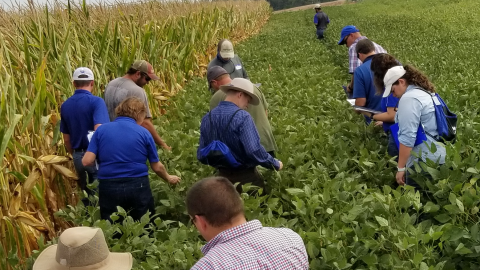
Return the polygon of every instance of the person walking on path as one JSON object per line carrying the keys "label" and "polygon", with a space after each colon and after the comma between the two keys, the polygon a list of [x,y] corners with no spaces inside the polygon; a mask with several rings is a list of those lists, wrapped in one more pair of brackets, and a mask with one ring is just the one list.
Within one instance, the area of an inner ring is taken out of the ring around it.
{"label": "person walking on path", "polygon": [[[79,179],[78,180],[79,187],[89,195],[93,195],[95,193],[86,186],[93,182],[97,177],[97,168],[93,165],[84,166],[81,161],[88,147],[89,143],[87,136],[89,131],[94,131],[101,125],[109,122],[108,111],[103,99],[92,94],[94,86],[94,74],[89,68],[81,67],[75,70],[72,77],[73,84],[76,89],[74,95],[67,99],[62,105],[60,111],[61,116],[60,131],[62,132],[66,149],[72,155],[75,169]],[[82,198],[84,205],[90,204],[88,198]]]}
{"label": "person walking on path", "polygon": [[[256,128],[252,118],[244,109],[250,105],[259,105],[259,98],[255,94],[253,85],[249,80],[241,78],[236,78],[226,85],[220,86],[220,89],[226,93],[226,98],[216,107],[204,116],[201,121],[199,146],[197,152],[197,157],[202,163],[213,166],[218,169],[218,175],[225,177],[233,183],[240,183],[237,187],[237,192],[242,192],[242,185],[248,183],[264,188],[265,186],[264,180],[255,167],[259,165],[268,169],[281,170],[283,166],[282,162],[273,158],[264,148],[260,143],[260,139]],[[236,167],[229,166],[229,164],[221,164],[222,166],[214,164],[208,164],[208,158],[206,161],[202,155],[202,150],[214,141],[219,141],[226,145],[235,159],[240,165]]]}
{"label": "person walking on path", "polygon": [[111,121],[114,121],[116,117],[115,110],[118,105],[124,100],[130,97],[136,97],[143,101],[146,107],[146,118],[141,125],[148,130],[152,136],[156,144],[165,149],[172,150],[162,139],[159,135],[154,126],[151,119],[152,117],[149,107],[147,96],[143,87],[148,84],[152,80],[159,80],[159,78],[155,75],[154,70],[151,64],[144,60],[136,60],[131,66],[123,77],[116,78],[108,83],[105,90],[105,102],[107,106],[109,115]]}
{"label": "person walking on path", "polygon": [[[349,62],[349,74],[353,74],[350,82],[347,86],[347,90],[349,93],[353,93],[354,83],[354,73],[357,67],[361,65],[361,62],[357,55],[356,44],[361,40],[367,38],[367,37],[361,35],[360,30],[355,27],[356,26],[351,25],[347,25],[342,29],[341,34],[340,41],[339,39],[338,45],[344,45],[348,48]],[[375,53],[387,53],[387,51],[382,47],[374,42],[375,49]]]}
{"label": "person walking on path", "polygon": [[187,212],[199,232],[208,243],[202,249],[203,256],[190,270],[225,270],[236,269],[240,270],[257,269],[275,269],[304,270],[309,269],[308,257],[303,240],[297,233],[287,228],[281,228],[263,227],[259,220],[246,221],[242,199],[236,191],[234,186],[224,177],[210,177],[197,182],[188,190],[186,198]]}
{"label": "person walking on path", "polygon": [[166,169],[159,159],[153,138],[149,132],[140,125],[145,119],[147,111],[142,100],[132,96],[120,103],[116,110],[117,117],[113,122],[103,125],[94,133],[85,155],[82,161],[84,165],[90,165],[97,159],[99,166],[98,176],[99,180],[99,200],[101,219],[110,220],[110,215],[117,211],[117,206],[124,208],[134,220],[139,220],[149,210],[151,214],[155,214],[154,199],[150,188],[149,171],[146,162],[148,160],[153,171],[160,177],[170,184],[177,184],[181,179],[177,176],[168,174]]}
{"label": "person walking on path", "polygon": [[218,44],[217,49],[217,53],[216,58],[212,59],[208,65],[207,70],[214,66],[219,66],[225,69],[229,74],[231,79],[238,78],[242,78],[249,79],[249,78],[242,61],[239,56],[234,53],[233,44],[227,39],[222,39]]}
{"label": "person walking on path", "polygon": [[314,19],[314,23],[316,27],[316,31],[317,39],[324,39],[324,33],[327,27],[327,26],[330,22],[328,15],[323,12],[320,4],[316,4],[314,8],[316,13],[315,12]]}
{"label": "person walking on path", "polygon": [[[275,158],[275,151],[278,149],[275,141],[270,123],[268,119],[268,104],[263,93],[261,91],[258,86],[254,85],[254,93],[258,96],[260,101],[258,105],[250,105],[245,109],[252,117],[260,137],[260,143],[271,156]],[[218,66],[214,66],[207,70],[207,79],[211,88],[215,91],[210,101],[210,110],[212,110],[219,105],[220,102],[224,101],[227,96],[225,92],[219,91],[220,86],[229,84],[232,81],[225,69]]]}

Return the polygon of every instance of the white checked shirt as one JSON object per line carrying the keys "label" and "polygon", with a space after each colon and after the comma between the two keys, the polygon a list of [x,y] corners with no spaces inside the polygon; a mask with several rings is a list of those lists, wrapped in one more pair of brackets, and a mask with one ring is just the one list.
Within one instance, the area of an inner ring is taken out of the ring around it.
{"label": "white checked shirt", "polygon": [[[358,59],[356,50],[356,46],[359,40],[365,39],[368,37],[362,36],[355,40],[349,48],[349,73],[353,74],[356,68],[362,64],[362,62]],[[375,52],[378,53],[387,53],[387,51],[382,47],[376,43],[372,41],[375,47]]]}
{"label": "white checked shirt", "polygon": [[303,241],[298,234],[287,228],[279,228],[263,227],[260,221],[256,220],[251,221],[224,231],[208,242],[202,249],[204,256],[191,269],[195,270],[218,269],[238,270],[242,269],[255,270],[271,270],[276,269],[280,270],[309,269],[308,257]]}

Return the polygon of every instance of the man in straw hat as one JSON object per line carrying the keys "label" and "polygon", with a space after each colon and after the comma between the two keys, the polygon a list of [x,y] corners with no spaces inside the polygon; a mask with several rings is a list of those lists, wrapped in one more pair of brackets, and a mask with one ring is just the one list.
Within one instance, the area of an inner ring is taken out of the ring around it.
{"label": "man in straw hat", "polygon": [[132,255],[129,253],[120,253],[110,252],[109,250],[102,230],[98,228],[84,227],[74,227],[66,230],[61,234],[58,240],[58,244],[50,246],[40,253],[33,266],[33,270],[66,270],[70,269],[85,270],[128,270],[132,268]]}
{"label": "man in straw hat", "polygon": [[151,64],[144,60],[136,60],[131,66],[123,77],[116,78],[108,83],[105,90],[105,102],[108,109],[110,120],[114,121],[116,117],[115,112],[116,107],[124,100],[130,97],[136,97],[143,101],[147,109],[146,119],[143,121],[142,126],[148,130],[154,139],[156,144],[168,150],[172,149],[162,140],[151,120],[152,115],[151,114],[146,93],[143,87],[148,84],[152,80],[159,80],[159,77],[155,75],[154,70]]}
{"label": "man in straw hat", "polygon": [[248,75],[245,69],[242,61],[239,56],[234,53],[233,45],[232,42],[227,39],[224,39],[219,41],[217,48],[217,56],[208,64],[208,69],[214,66],[219,66],[224,68],[228,73],[231,79],[238,78],[242,78],[249,79]]}
{"label": "man in straw hat", "polygon": [[269,169],[281,170],[283,166],[282,162],[270,156],[260,143],[260,139],[256,128],[252,118],[249,113],[244,110],[250,105],[259,105],[259,99],[254,90],[254,86],[249,80],[241,78],[234,78],[230,84],[221,86],[220,90],[226,92],[226,97],[224,101],[220,102],[218,106],[202,118],[200,130],[200,141],[197,153],[197,158],[201,161],[201,150],[215,140],[220,141],[226,145],[234,157],[241,164],[238,168],[218,167],[218,175],[225,177],[233,183],[239,183],[236,190],[241,193],[243,184],[248,183],[264,188],[265,186],[263,179],[255,167],[259,165]]}

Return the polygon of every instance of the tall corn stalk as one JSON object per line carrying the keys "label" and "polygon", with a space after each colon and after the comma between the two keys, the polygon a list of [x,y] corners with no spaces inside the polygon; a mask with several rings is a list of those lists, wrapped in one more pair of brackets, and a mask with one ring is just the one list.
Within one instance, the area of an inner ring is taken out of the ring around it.
{"label": "tall corn stalk", "polygon": [[96,79],[96,94],[101,96],[105,86],[110,80],[124,74],[134,59],[147,59],[155,68],[161,80],[145,88],[149,97],[152,114],[157,115],[161,112],[162,102],[175,93],[190,79],[204,74],[206,65],[214,55],[217,40],[228,37],[236,42],[258,31],[268,18],[270,13],[269,5],[266,1],[186,2],[147,2],[135,4],[119,3],[113,6],[103,5],[92,6],[56,3],[48,7],[37,7],[33,5],[10,12],[0,11],[0,119],[4,120],[0,128],[0,153],[3,157],[0,161],[0,269],[12,269],[16,265],[20,267],[33,250],[38,249],[38,240],[49,239],[59,231],[72,225],[52,215],[59,209],[78,203],[78,196],[73,165],[63,146],[59,130],[59,109],[64,100],[73,94],[70,75],[77,66],[88,66],[94,71]]}

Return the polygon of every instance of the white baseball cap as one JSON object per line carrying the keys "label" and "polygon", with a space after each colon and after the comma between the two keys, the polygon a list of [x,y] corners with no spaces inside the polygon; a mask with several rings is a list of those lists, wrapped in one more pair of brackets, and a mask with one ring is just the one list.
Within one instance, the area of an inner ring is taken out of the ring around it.
{"label": "white baseball cap", "polygon": [[385,86],[385,90],[383,96],[383,97],[387,97],[390,95],[392,86],[399,79],[406,73],[405,69],[401,66],[395,66],[391,68],[386,72],[386,73],[383,80]]}
{"label": "white baseball cap", "polygon": [[220,47],[220,51],[219,52],[221,57],[225,59],[227,58],[231,58],[230,59],[234,57],[234,53],[233,44],[228,40],[224,40],[221,45]]}
{"label": "white baseball cap", "polygon": [[79,67],[81,68],[77,68],[74,72],[72,78],[73,81],[89,81],[94,80],[94,75],[92,71],[88,68],[84,67]]}

